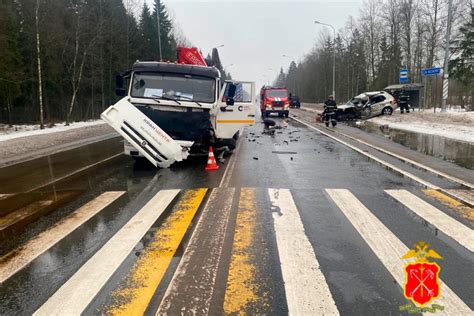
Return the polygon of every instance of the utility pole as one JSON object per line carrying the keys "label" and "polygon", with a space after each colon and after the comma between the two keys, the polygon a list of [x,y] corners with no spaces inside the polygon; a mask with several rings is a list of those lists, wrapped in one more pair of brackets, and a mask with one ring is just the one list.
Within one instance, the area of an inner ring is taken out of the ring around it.
{"label": "utility pole", "polygon": [[334,26],[324,23],[318,21],[314,21],[315,24],[319,24],[330,27],[333,31],[333,65],[332,88],[332,95],[334,100],[336,100],[335,88],[336,64],[336,45],[335,40],[336,34]]}
{"label": "utility pole", "polygon": [[452,6],[452,0],[449,0],[448,7],[448,12],[447,29],[445,43],[444,69],[443,70],[443,80],[442,111],[446,111],[446,107],[447,103],[449,88],[449,68],[450,46],[450,38],[452,21],[453,17]]}
{"label": "utility pole", "polygon": [[159,57],[160,62],[162,59],[162,53],[161,40],[160,23],[160,1],[162,0],[156,0],[157,9],[156,7],[157,13],[157,23],[158,39]]}
{"label": "utility pole", "polygon": [[39,23],[39,11],[40,5],[39,0],[37,0],[36,5],[35,21],[36,31],[36,39],[37,57],[38,79],[38,92],[40,111],[40,129],[44,129],[44,123],[43,104],[42,81],[41,55],[40,50],[40,46]]}

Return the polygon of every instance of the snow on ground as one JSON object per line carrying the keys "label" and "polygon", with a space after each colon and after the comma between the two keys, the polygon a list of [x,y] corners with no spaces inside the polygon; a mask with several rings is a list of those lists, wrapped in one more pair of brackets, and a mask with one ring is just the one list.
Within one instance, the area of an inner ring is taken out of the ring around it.
{"label": "snow on ground", "polygon": [[79,122],[75,122],[70,124],[70,126],[65,126],[65,123],[60,123],[50,128],[46,127],[42,131],[38,125],[14,125],[11,127],[7,125],[0,125],[0,142],[3,141],[23,137],[62,132],[79,128],[84,128],[98,125],[105,124],[105,122],[101,120],[91,120],[93,121]]}
{"label": "snow on ground", "polygon": [[440,136],[466,142],[474,143],[474,112],[462,112],[456,111],[440,112],[426,111],[419,111],[402,114],[396,112],[391,116],[381,116],[370,119],[369,121],[379,125],[388,125],[390,128],[404,130],[420,133]]}

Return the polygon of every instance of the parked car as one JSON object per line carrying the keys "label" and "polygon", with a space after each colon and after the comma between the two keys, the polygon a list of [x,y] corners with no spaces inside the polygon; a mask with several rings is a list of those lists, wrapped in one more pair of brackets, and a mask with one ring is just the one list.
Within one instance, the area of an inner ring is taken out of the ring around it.
{"label": "parked car", "polygon": [[300,108],[300,100],[298,96],[292,95],[290,94],[289,98],[290,108]]}
{"label": "parked car", "polygon": [[387,92],[383,91],[375,91],[371,92],[365,92],[354,97],[345,104],[338,106],[337,115],[337,119],[341,121],[354,119],[367,118],[380,115],[391,115],[398,106],[395,98]]}

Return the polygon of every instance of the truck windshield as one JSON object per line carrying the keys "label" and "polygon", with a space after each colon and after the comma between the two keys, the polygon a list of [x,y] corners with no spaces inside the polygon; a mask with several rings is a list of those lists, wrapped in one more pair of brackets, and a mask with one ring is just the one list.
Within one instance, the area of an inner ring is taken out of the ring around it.
{"label": "truck windshield", "polygon": [[287,96],[287,91],[285,90],[267,90],[266,95],[268,96],[266,97],[276,98],[274,97],[281,98],[286,98]]}
{"label": "truck windshield", "polygon": [[131,96],[134,97],[159,99],[160,98],[167,99],[171,98],[176,100],[191,101],[207,103],[213,103],[215,100],[215,80],[207,77],[186,75],[154,73],[147,72],[145,73],[134,73],[132,85]]}

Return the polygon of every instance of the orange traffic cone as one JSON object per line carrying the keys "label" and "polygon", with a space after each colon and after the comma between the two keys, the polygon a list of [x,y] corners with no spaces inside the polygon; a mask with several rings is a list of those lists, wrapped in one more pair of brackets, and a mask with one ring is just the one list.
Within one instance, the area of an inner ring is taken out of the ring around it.
{"label": "orange traffic cone", "polygon": [[213,150],[212,146],[210,146],[208,160],[207,166],[206,166],[205,170],[208,171],[218,170],[219,168],[219,167],[216,162],[213,152]]}

